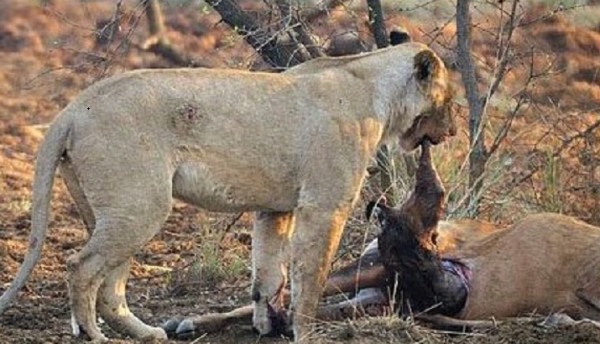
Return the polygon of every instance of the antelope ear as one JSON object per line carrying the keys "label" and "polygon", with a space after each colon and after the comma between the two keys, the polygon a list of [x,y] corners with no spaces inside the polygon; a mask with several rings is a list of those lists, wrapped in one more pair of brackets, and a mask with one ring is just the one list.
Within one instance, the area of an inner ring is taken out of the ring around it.
{"label": "antelope ear", "polygon": [[415,75],[418,81],[422,83],[428,83],[435,79],[442,77],[443,69],[444,71],[443,63],[438,56],[436,56],[434,52],[430,50],[423,50],[415,55],[414,60],[414,65]]}
{"label": "antelope ear", "polygon": [[381,224],[385,219],[387,211],[388,213],[389,208],[386,203],[387,202],[385,198],[380,199],[375,201],[370,201],[366,207],[366,218],[369,219],[373,216],[375,216]]}

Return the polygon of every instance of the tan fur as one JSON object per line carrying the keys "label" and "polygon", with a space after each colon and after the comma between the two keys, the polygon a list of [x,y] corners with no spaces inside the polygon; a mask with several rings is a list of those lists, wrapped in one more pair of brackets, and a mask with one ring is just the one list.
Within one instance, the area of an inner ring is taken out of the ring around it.
{"label": "tan fur", "polygon": [[453,252],[460,249],[465,245],[470,245],[489,236],[491,234],[500,230],[502,230],[492,223],[476,220],[466,219],[459,219],[461,220],[444,221],[440,221],[436,229],[437,238],[436,243],[438,252],[443,255],[449,252]]}
{"label": "tan fur", "polygon": [[563,312],[575,318],[584,317],[600,321],[600,239],[600,229],[568,216],[547,213],[529,216],[505,230],[497,232],[482,240],[470,243],[450,254],[450,257],[459,259],[473,270],[473,277],[466,306],[460,314],[461,319],[482,319],[492,317],[502,318],[528,314],[533,312],[544,315],[554,312]]}
{"label": "tan fur", "polygon": [[124,297],[129,258],[157,233],[170,211],[173,196],[211,211],[257,211],[257,216],[253,270],[254,325],[262,333],[270,332],[271,325],[267,316],[267,303],[285,280],[285,265],[291,258],[292,282],[292,312],[296,341],[302,340],[308,331],[307,323],[316,315],[316,305],[347,216],[353,206],[363,181],[366,168],[381,142],[387,139],[397,139],[404,150],[412,150],[425,136],[437,143],[455,131],[449,106],[451,101],[446,71],[440,59],[423,44],[410,43],[355,57],[318,59],[279,74],[209,69],[138,70],[107,79],[88,88],[65,109],[50,127],[39,151],[33,193],[31,249],[14,283],[0,300],[0,311],[6,308],[26,279],[38,258],[47,227],[50,193],[55,171],[58,165],[92,235],[84,248],[68,260],[68,282],[74,334],[81,328],[95,341],[105,340],[96,323],[96,310],[117,330],[137,338],[165,338],[164,330],[146,325],[130,313]]}

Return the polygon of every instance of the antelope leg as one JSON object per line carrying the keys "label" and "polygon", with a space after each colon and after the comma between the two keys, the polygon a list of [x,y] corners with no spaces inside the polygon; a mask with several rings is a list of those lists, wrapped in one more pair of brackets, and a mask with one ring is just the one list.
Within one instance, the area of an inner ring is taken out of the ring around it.
{"label": "antelope leg", "polygon": [[[386,277],[385,271],[382,264],[369,257],[362,258],[337,271],[328,278],[323,296],[329,296],[341,293],[355,292],[361,290],[358,297],[336,304],[328,305],[319,307],[317,318],[330,319],[339,319],[344,317],[360,315],[366,304],[387,303],[384,295],[375,288],[384,286]],[[169,320],[162,326],[169,335],[180,337],[185,336],[190,333],[212,333],[234,324],[248,324],[252,323],[253,306],[249,304],[224,313],[212,313],[189,317],[182,320],[175,318]],[[283,298],[283,303],[287,306],[290,300],[289,290],[285,290],[278,296]],[[361,292],[366,288],[370,288],[368,292]]]}

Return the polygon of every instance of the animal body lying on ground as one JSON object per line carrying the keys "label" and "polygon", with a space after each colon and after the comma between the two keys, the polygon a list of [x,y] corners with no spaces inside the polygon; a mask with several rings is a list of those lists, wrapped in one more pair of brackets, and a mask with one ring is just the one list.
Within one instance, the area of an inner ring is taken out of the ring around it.
{"label": "animal body lying on ground", "polygon": [[[598,326],[600,316],[600,229],[568,216],[546,213],[529,216],[508,228],[498,229],[489,223],[473,221],[440,222],[444,204],[444,189],[432,164],[428,145],[424,143],[417,174],[415,191],[399,209],[372,202],[367,208],[367,215],[376,217],[381,231],[377,239],[368,246],[359,261],[352,263],[329,276],[324,295],[360,291],[352,298],[342,302],[321,306],[317,313],[319,319],[330,320],[369,314],[383,314],[392,304],[395,309],[391,310],[405,315],[416,315],[441,327],[475,327],[487,324],[480,319],[499,319],[537,314],[546,316],[558,312],[577,319],[589,319]],[[251,309],[247,306],[228,313],[203,315],[185,320],[180,325],[175,319],[166,323],[167,331],[176,324],[192,332],[212,331],[230,323],[248,319]]]}
{"label": "animal body lying on ground", "polygon": [[286,266],[291,265],[291,313],[296,341],[302,340],[317,310],[318,300],[347,217],[354,204],[369,165],[379,145],[388,140],[396,140],[404,151],[412,150],[425,138],[439,143],[455,132],[451,111],[452,96],[446,69],[435,53],[423,44],[409,43],[357,56],[315,59],[279,74],[210,69],[139,70],[112,77],[92,85],[71,102],[52,123],[38,151],[33,189],[32,229],[27,256],[13,283],[0,298],[0,312],[7,308],[25,282],[39,258],[47,229],[52,185],[58,167],[91,235],[84,248],[68,259],[68,285],[74,335],[84,333],[95,342],[106,340],[97,324],[97,312],[110,327],[134,338],[166,338],[163,328],[148,326],[130,312],[125,297],[130,258],[157,233],[170,211],[174,197],[208,210],[227,212],[256,211],[253,242],[253,324],[261,334],[271,332],[272,324],[269,316],[271,299],[286,282]]}
{"label": "animal body lying on ground", "polygon": [[[382,231],[378,238],[378,252],[388,274],[397,274],[403,300],[396,300],[405,312],[437,314],[469,320],[513,317],[535,313],[545,315],[556,312],[561,312],[575,318],[600,319],[600,228],[585,223],[574,218],[558,214],[545,213],[528,216],[508,228],[496,231],[478,240],[468,240],[464,244],[440,254],[433,244],[438,217],[442,210],[443,192],[437,192],[429,186],[423,185],[425,192],[420,191],[418,182],[415,194],[423,205],[412,208],[406,204],[401,209],[394,209],[381,205],[375,205],[374,211],[379,221]],[[401,294],[397,290],[395,294],[399,299]]]}

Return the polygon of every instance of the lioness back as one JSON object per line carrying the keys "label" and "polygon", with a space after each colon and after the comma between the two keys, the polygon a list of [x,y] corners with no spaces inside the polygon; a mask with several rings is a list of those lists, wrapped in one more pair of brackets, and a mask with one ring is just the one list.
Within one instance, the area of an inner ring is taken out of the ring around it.
{"label": "lioness back", "polygon": [[[397,51],[392,48],[355,57],[319,59],[281,74],[213,69],[191,69],[139,70],[106,79],[85,90],[64,112],[73,118],[72,141],[71,159],[95,166],[107,165],[106,170],[115,165],[133,164],[133,160],[148,161],[155,159],[167,165],[167,169],[185,183],[174,183],[174,194],[197,205],[204,198],[203,206],[211,210],[249,210],[263,208],[281,211],[292,209],[296,204],[301,181],[313,167],[328,164],[348,167],[339,169],[338,176],[356,168],[349,165],[357,163],[348,156],[356,153],[356,148],[366,149],[361,160],[367,158],[380,142],[384,128],[379,111],[388,111],[377,103],[389,101],[374,82],[391,76],[374,74],[389,58],[410,76],[414,68],[413,55],[428,48],[419,44],[407,44]],[[213,190],[199,190],[190,195],[191,183],[202,186],[204,181],[220,190],[217,194],[228,194],[227,200],[210,196]],[[395,119],[396,130],[405,131],[411,126],[412,117]],[[295,73],[303,70],[311,70],[307,73]],[[239,206],[231,204],[235,198]]]}

